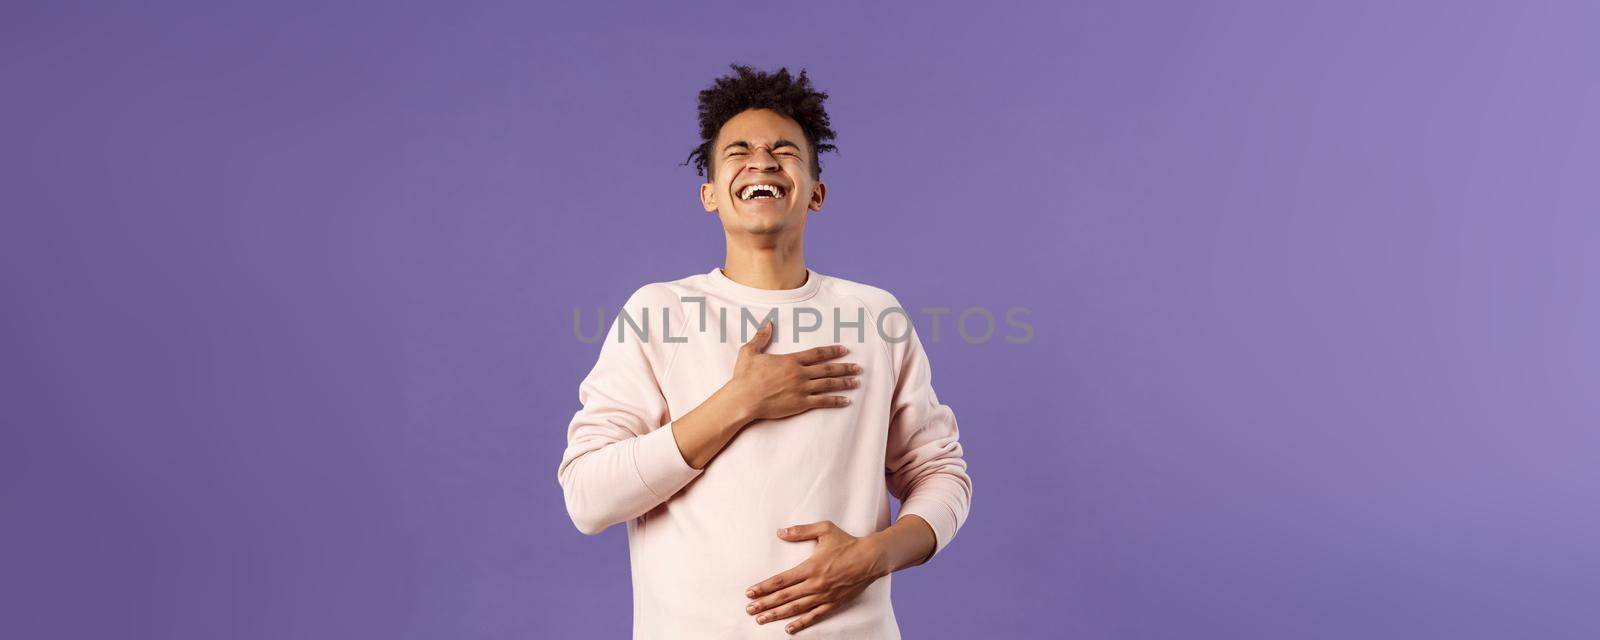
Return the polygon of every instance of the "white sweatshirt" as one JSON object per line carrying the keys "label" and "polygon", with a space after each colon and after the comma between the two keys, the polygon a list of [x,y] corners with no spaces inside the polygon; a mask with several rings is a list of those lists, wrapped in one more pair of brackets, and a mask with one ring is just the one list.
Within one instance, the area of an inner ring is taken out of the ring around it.
{"label": "white sweatshirt", "polygon": [[[739,285],[716,268],[707,273],[641,287],[629,299],[606,333],[597,363],[578,388],[581,408],[572,419],[558,476],[569,513],[578,530],[591,535],[619,522],[627,522],[633,583],[634,639],[786,638],[784,620],[758,625],[746,611],[745,588],[807,560],[816,542],[785,542],[775,535],[779,528],[829,519],[850,535],[863,536],[890,526],[889,493],[902,500],[900,515],[916,514],[933,527],[936,554],[947,546],[967,517],[972,490],[953,412],[934,395],[928,360],[908,315],[890,292],[811,271],[799,289],[771,290]],[[752,421],[701,471],[688,466],[676,443],[671,423],[703,402],[730,379],[739,349],[773,311],[775,333],[765,353],[782,354],[834,343],[845,345],[850,353],[829,361],[861,364],[860,386],[832,393],[850,397],[849,405],[811,409],[784,419]],[[890,577],[883,578],[797,636],[804,638],[900,638],[890,599]]]}

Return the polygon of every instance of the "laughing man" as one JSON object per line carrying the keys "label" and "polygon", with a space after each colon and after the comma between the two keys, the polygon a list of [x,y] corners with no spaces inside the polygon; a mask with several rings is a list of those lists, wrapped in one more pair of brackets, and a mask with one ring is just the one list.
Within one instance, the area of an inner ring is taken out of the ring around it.
{"label": "laughing man", "polygon": [[[586,535],[626,521],[633,582],[633,637],[639,640],[782,637],[899,639],[890,597],[890,576],[895,571],[924,563],[946,547],[967,518],[972,492],[953,411],[933,393],[929,361],[909,317],[893,295],[880,288],[816,272],[804,263],[804,231],[810,212],[822,210],[826,192],[817,154],[834,149],[824,93],[813,89],[804,70],[794,79],[785,68],[771,74],[736,65],[699,95],[700,144],[689,157],[707,180],[698,188],[703,207],[719,217],[726,241],[725,264],[708,272],[643,286],[632,294],[606,335],[596,364],[583,381],[558,474],[569,516]],[[890,493],[903,503],[891,523]]]}

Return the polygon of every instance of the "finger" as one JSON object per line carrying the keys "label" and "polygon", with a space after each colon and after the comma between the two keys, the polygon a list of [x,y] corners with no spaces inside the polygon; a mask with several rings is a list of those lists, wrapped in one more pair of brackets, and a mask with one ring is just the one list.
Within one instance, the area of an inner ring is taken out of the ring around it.
{"label": "finger", "polygon": [[832,391],[854,388],[859,385],[859,378],[853,377],[841,377],[821,378],[808,381],[804,384],[805,391],[809,394],[814,394]]}
{"label": "finger", "polygon": [[822,599],[820,595],[808,595],[756,616],[756,622],[760,624],[789,618],[809,611],[821,603]]}
{"label": "finger", "polygon": [[759,598],[800,583],[807,577],[807,564],[803,563],[765,580],[747,589],[745,594],[749,598]]}
{"label": "finger", "polygon": [[749,602],[746,607],[747,614],[754,615],[812,594],[805,581],[798,584],[780,590],[775,593],[758,598]]}
{"label": "finger", "polygon": [[859,374],[861,370],[860,365],[852,363],[830,363],[812,365],[803,367],[802,371],[810,378],[834,377]]}
{"label": "finger", "polygon": [[783,528],[778,531],[778,537],[788,541],[795,541],[813,539],[817,538],[824,534],[832,531],[835,527],[834,523],[825,520],[817,522]]}
{"label": "finger", "polygon": [[773,330],[772,323],[769,319],[763,325],[759,331],[742,347],[742,350],[752,353],[761,353],[770,343]]}
{"label": "finger", "polygon": [[811,365],[822,361],[840,357],[848,353],[848,349],[842,345],[829,345],[816,347],[791,354],[803,365]]}
{"label": "finger", "polygon": [[807,395],[805,401],[807,408],[826,408],[841,407],[850,404],[849,398],[844,396],[830,395]]}
{"label": "finger", "polygon": [[810,626],[834,609],[836,605],[831,602],[826,602],[818,605],[795,620],[786,625],[785,632],[791,634],[795,633],[805,628]]}

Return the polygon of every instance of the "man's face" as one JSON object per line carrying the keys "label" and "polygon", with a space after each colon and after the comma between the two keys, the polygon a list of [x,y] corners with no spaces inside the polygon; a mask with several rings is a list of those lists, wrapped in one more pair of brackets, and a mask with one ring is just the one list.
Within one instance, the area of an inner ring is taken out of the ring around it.
{"label": "man's face", "polygon": [[[717,211],[726,231],[730,233],[775,234],[787,229],[802,230],[808,210],[821,211],[826,185],[811,177],[811,150],[798,123],[771,110],[753,109],[742,112],[726,122],[713,142],[710,180],[701,186],[700,194],[705,211]],[[751,189],[765,184],[768,189]]]}

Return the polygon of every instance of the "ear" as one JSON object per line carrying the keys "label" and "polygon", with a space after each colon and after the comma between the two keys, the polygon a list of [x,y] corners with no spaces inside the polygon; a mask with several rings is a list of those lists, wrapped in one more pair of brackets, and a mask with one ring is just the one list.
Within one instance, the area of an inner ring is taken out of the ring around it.
{"label": "ear", "polygon": [[699,194],[703,206],[706,212],[713,212],[717,211],[718,206],[716,201],[715,184],[712,182],[706,182],[701,185]]}
{"label": "ear", "polygon": [[808,204],[808,208],[813,211],[821,211],[822,209],[826,194],[826,187],[825,183],[818,181],[813,189],[810,202]]}

